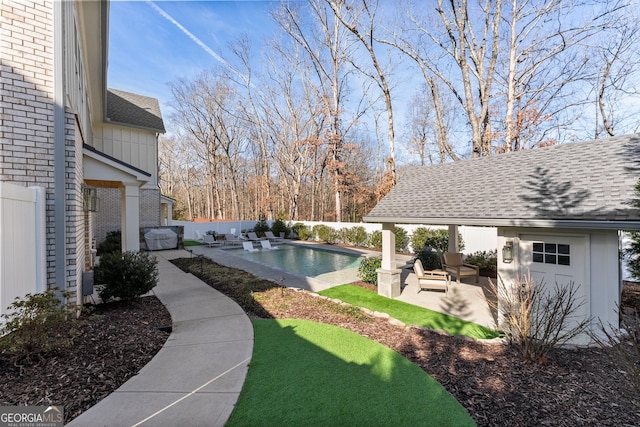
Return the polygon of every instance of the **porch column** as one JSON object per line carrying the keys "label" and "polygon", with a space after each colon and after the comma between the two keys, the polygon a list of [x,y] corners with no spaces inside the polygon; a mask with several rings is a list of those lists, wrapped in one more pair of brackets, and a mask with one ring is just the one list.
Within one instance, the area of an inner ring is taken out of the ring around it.
{"label": "porch column", "polygon": [[382,223],[382,261],[381,268],[377,270],[378,284],[378,293],[383,296],[390,298],[395,298],[400,296],[400,276],[401,270],[396,268],[395,251],[395,225],[391,223]]}
{"label": "porch column", "polygon": [[458,252],[459,245],[458,234],[458,226],[456,225],[449,225],[448,228],[448,252]]}
{"label": "porch column", "polygon": [[122,251],[140,251],[139,220],[139,187],[137,183],[133,184],[127,183],[123,183],[124,186],[121,190],[121,218],[122,240]]}
{"label": "porch column", "polygon": [[166,222],[164,225],[168,226],[172,225],[172,208],[173,204],[172,203],[168,203],[166,204],[167,208],[167,215]]}

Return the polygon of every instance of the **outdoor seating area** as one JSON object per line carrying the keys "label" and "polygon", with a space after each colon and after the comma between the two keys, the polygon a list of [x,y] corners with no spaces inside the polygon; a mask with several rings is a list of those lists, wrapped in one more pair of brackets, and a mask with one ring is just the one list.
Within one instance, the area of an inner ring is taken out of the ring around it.
{"label": "outdoor seating area", "polygon": [[283,241],[284,239],[284,233],[280,233],[283,235],[279,236],[280,237],[274,235],[272,231],[266,231],[265,234],[266,238],[270,241],[272,242],[276,242]]}
{"label": "outdoor seating area", "polygon": [[[491,287],[487,278],[480,276],[477,282],[472,284],[463,282],[459,283],[452,281],[449,273],[439,270],[426,271],[422,269],[424,274],[419,274],[415,271],[421,272],[422,265],[418,259],[413,265],[402,269],[401,278],[402,288],[400,296],[396,299],[404,302],[447,314],[494,329],[497,327],[495,308],[495,297],[491,291]],[[434,279],[434,272],[438,277]]]}
{"label": "outdoor seating area", "polygon": [[474,277],[474,283],[478,283],[479,279],[479,267],[471,264],[465,263],[463,259],[462,253],[456,252],[445,252],[442,256],[442,266],[443,270],[456,277],[456,282],[460,284],[461,277]]}
{"label": "outdoor seating area", "polygon": [[259,250],[259,249],[254,248],[253,243],[249,241],[244,241],[243,243],[242,241],[243,249],[246,251],[251,252],[255,252]]}
{"label": "outdoor seating area", "polygon": [[450,276],[446,271],[438,270],[431,270],[425,271],[423,267],[422,262],[418,259],[416,259],[413,266],[414,272],[418,281],[418,293],[423,290],[443,290],[447,295],[450,282]]}
{"label": "outdoor seating area", "polygon": [[214,247],[219,246],[223,244],[223,242],[218,240],[214,236],[210,234],[206,234],[203,238],[203,242],[209,247]]}

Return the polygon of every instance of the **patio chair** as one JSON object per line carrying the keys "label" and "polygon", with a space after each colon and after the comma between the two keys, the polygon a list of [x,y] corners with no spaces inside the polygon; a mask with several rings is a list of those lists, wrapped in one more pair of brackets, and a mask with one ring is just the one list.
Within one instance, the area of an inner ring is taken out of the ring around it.
{"label": "patio chair", "polygon": [[261,240],[260,242],[263,249],[267,249],[269,250],[276,249],[280,249],[277,247],[272,246],[269,240]]}
{"label": "patio chair", "polygon": [[461,277],[475,277],[475,283],[479,283],[479,267],[471,264],[464,263],[461,253],[447,252],[443,254],[442,261],[442,269],[455,276],[457,284],[460,284]]}
{"label": "patio chair", "polygon": [[266,238],[264,237],[258,237],[256,233],[254,232],[247,232],[247,237],[249,241],[259,241],[266,240]]}
{"label": "patio chair", "polygon": [[438,270],[431,270],[425,271],[420,260],[416,259],[413,265],[413,268],[418,280],[418,293],[423,290],[444,290],[446,296],[447,295],[450,282],[450,276],[446,271]]}
{"label": "patio chair", "polygon": [[216,240],[214,236],[210,234],[205,234],[207,235],[204,235],[203,241],[209,248],[217,246],[222,245],[221,241]]}
{"label": "patio chair", "polygon": [[247,240],[238,238],[232,234],[225,234],[224,236],[224,240],[222,240],[224,244],[228,244],[232,245],[241,244],[244,242],[247,242]]}
{"label": "patio chair", "polygon": [[204,238],[202,234],[197,230],[195,230],[195,240],[198,242],[202,243],[204,242]]}
{"label": "patio chair", "polygon": [[245,241],[241,244],[243,244],[243,248],[245,251],[254,252],[259,250],[253,247],[253,243],[249,241]]}
{"label": "patio chair", "polygon": [[272,231],[266,231],[265,234],[266,238],[270,241],[275,242],[281,241],[285,238],[275,236]]}

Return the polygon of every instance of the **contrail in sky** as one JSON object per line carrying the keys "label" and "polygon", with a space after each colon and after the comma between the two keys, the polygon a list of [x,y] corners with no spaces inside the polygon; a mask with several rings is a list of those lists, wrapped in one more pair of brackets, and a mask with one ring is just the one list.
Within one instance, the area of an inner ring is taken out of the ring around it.
{"label": "contrail in sky", "polygon": [[247,78],[246,76],[237,70],[192,33],[188,30],[171,16],[159,7],[151,0],[146,0],[148,4],[162,16],[177,27],[186,35],[212,57],[221,64],[246,82]]}

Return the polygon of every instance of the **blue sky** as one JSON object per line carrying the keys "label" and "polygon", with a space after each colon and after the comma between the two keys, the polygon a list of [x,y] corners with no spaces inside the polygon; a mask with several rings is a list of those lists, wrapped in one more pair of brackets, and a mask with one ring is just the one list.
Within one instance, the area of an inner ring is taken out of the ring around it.
{"label": "blue sky", "polygon": [[[263,39],[269,38],[276,28],[268,13],[275,3],[268,1],[222,1],[218,0],[200,1],[114,1],[110,2],[110,19],[108,81],[108,87],[159,98],[163,115],[169,114],[168,102],[172,99],[168,83],[181,78],[190,79],[204,70],[222,66],[217,57],[228,57],[228,43],[244,35],[249,36],[257,49]],[[187,35],[177,24],[181,26],[200,42]],[[158,9],[164,11],[165,17]]]}

